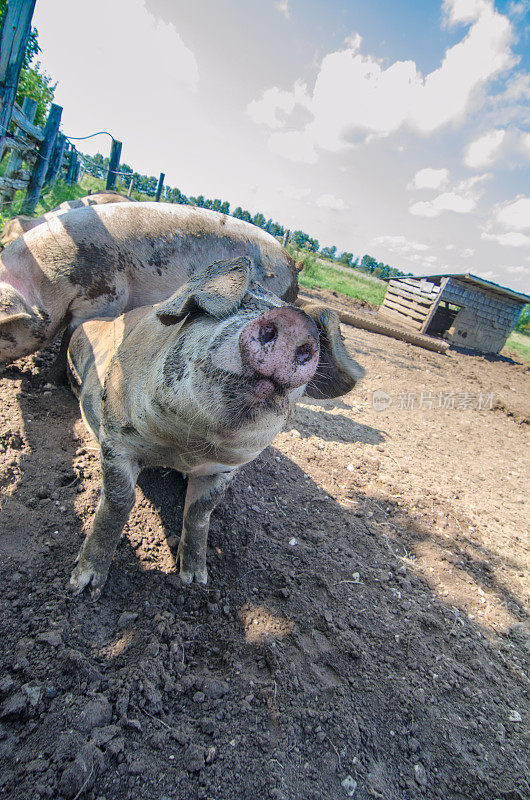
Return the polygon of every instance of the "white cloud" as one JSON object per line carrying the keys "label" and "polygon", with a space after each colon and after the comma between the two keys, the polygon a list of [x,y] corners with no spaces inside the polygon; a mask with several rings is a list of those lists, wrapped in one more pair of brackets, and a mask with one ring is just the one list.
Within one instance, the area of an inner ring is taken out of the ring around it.
{"label": "white cloud", "polygon": [[373,239],[372,244],[376,246],[379,245],[384,247],[393,252],[401,254],[408,254],[418,252],[423,252],[429,250],[430,246],[426,244],[414,241],[408,241],[404,235],[383,235]]}
{"label": "white cloud", "polygon": [[506,131],[501,129],[488,132],[470,144],[465,152],[464,162],[468,167],[478,169],[492,164],[499,153],[502,144],[506,135]]}
{"label": "white cloud", "polygon": [[306,84],[301,81],[296,81],[292,91],[281,90],[276,87],[266,90],[259,101],[252,101],[247,107],[247,112],[254,122],[267,125],[270,129],[281,129],[285,124],[286,117],[291,114],[298,105],[305,109],[309,109],[311,104]]}
{"label": "white cloud", "polygon": [[340,211],[347,210],[349,207],[343,200],[334,196],[330,194],[322,194],[316,201],[316,205],[321,208],[324,208],[336,211]]}
{"label": "white cloud", "polygon": [[530,155],[530,133],[525,133],[521,135],[520,143],[523,150],[529,157]]}
{"label": "white cloud", "polygon": [[514,229],[518,231],[530,229],[530,197],[520,197],[515,201],[504,206],[497,211],[496,218],[497,222],[507,228]]}
{"label": "white cloud", "polygon": [[[361,38],[357,35],[349,39],[344,49],[329,53],[323,58],[312,92],[299,80],[289,92],[275,87],[266,91],[261,98],[250,103],[248,112],[254,121],[264,123],[277,132],[271,143],[274,151],[291,158],[296,154],[291,127],[278,116],[278,112],[290,113],[298,103],[311,111],[313,118],[299,132],[307,137],[304,162],[313,164],[316,158],[315,146],[331,151],[338,151],[361,141],[371,134],[385,136],[406,125],[426,134],[462,118],[479,89],[495,76],[513,66],[514,60],[510,48],[512,29],[509,19],[496,11],[492,0],[446,0],[444,6],[451,24],[463,22],[471,26],[462,40],[447,50],[439,68],[423,77],[414,61],[396,61],[386,68],[373,56],[360,54]],[[284,148],[280,142],[283,137],[290,139]],[[310,151],[311,161],[306,157]]]}
{"label": "white cloud", "polygon": [[503,246],[519,247],[530,246],[530,236],[517,232],[512,232],[501,234],[493,234],[485,231],[481,234],[481,238],[488,241],[492,241]]}
{"label": "white cloud", "polygon": [[289,0],[279,0],[274,3],[275,8],[287,19],[289,19],[291,15],[291,11],[289,7]]}
{"label": "white cloud", "polygon": [[299,201],[303,200],[309,196],[312,190],[308,188],[300,188],[284,184],[278,187],[278,193],[291,200],[295,200]]}
{"label": "white cloud", "polygon": [[467,258],[471,257],[475,254],[475,250],[472,248],[466,248],[461,252],[461,256],[465,258]]}
{"label": "white cloud", "polygon": [[527,0],[520,0],[518,3],[513,0],[508,4],[508,12],[511,16],[515,17],[522,18],[527,14],[530,9],[530,2]]}
{"label": "white cloud", "polygon": [[498,274],[492,270],[486,270],[488,271],[476,272],[477,276],[481,277],[486,280],[493,281],[498,280]]}
{"label": "white cloud", "polygon": [[447,16],[448,24],[453,25],[468,23],[477,19],[481,14],[487,8],[488,4],[487,0],[444,0],[443,7],[444,11]]}
{"label": "white cloud", "polygon": [[447,185],[449,177],[449,173],[447,169],[424,168],[416,173],[407,188],[412,189],[440,189]]}
{"label": "white cloud", "polygon": [[523,265],[517,266],[505,266],[506,271],[512,274],[530,274],[530,268]]}
{"label": "white cloud", "polygon": [[409,208],[410,213],[417,216],[423,216],[429,218],[434,218],[439,216],[446,211],[451,211],[455,213],[464,214],[469,213],[475,209],[482,192],[478,187],[479,184],[491,177],[489,174],[482,174],[460,182],[450,191],[443,192],[437,196],[431,201],[423,201],[412,204]]}

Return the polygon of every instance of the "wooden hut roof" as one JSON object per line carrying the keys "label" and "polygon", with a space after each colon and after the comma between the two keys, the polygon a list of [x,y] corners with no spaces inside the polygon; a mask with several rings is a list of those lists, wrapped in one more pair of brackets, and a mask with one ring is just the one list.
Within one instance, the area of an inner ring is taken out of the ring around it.
{"label": "wooden hut roof", "polygon": [[[506,296],[524,303],[530,303],[530,296],[495,283],[469,273],[456,274],[448,273],[434,275],[414,275],[404,276],[408,279],[418,280],[422,279],[439,282],[441,279],[449,277],[470,284],[487,289],[498,294]],[[382,280],[389,281],[391,280],[398,281],[403,279],[400,277],[389,277]]]}

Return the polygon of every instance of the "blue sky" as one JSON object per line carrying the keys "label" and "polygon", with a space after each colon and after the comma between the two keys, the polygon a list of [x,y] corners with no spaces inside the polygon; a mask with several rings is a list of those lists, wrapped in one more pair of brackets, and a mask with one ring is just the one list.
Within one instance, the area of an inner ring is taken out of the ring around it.
{"label": "blue sky", "polygon": [[[530,0],[423,0],[373,0],[369,3],[320,2],[316,0],[202,0],[96,0],[73,7],[64,0],[38,0],[33,21],[39,29],[43,66],[58,82],[55,101],[63,105],[63,131],[78,137],[104,128],[123,141],[122,159],[146,175],[166,172],[166,183],[188,194],[218,197],[275,219],[291,229],[302,228],[322,243],[361,255],[367,252],[385,262],[413,273],[471,272],[523,291],[530,292]],[[86,152],[108,152],[108,139],[94,139],[84,145]]]}

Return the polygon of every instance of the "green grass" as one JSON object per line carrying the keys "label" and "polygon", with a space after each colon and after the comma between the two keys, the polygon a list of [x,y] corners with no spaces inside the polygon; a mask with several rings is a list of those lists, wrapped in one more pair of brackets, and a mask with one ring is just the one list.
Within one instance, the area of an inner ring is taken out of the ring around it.
{"label": "green grass", "polygon": [[378,306],[382,304],[387,287],[386,283],[363,273],[359,270],[339,267],[323,260],[310,253],[299,251],[289,245],[288,249],[295,261],[304,263],[304,268],[299,274],[299,282],[302,287],[309,288],[320,288],[340,293]]}
{"label": "green grass", "polygon": [[510,334],[507,340],[505,347],[510,349],[525,360],[530,361],[530,336],[515,331]]}
{"label": "green grass", "polygon": [[[65,201],[83,197],[90,193],[105,191],[105,181],[86,174],[80,183],[70,185],[62,181],[57,181],[52,190],[43,194],[39,200],[35,210],[34,217],[39,216],[56,207]],[[20,214],[20,209],[25,195],[25,191],[17,191],[11,205],[6,205],[0,215],[0,227],[9,219]],[[155,199],[133,190],[132,195],[133,199],[143,201]],[[117,181],[115,190],[127,195],[127,188],[121,181]]]}

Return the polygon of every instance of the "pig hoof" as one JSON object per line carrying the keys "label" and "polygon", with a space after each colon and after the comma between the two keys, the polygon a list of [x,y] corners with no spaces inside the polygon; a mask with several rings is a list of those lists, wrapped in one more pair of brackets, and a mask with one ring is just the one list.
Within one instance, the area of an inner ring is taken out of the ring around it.
{"label": "pig hoof", "polygon": [[189,570],[181,568],[180,571],[180,578],[183,583],[187,585],[191,584],[194,579],[198,583],[202,584],[206,584],[208,579],[208,574],[206,569],[189,569]]}
{"label": "pig hoof", "polygon": [[74,596],[78,595],[90,584],[92,584],[91,591],[91,597],[94,601],[98,599],[101,593],[101,589],[104,582],[104,577],[95,571],[91,566],[83,567],[77,566],[73,571],[70,579],[69,586]]}

